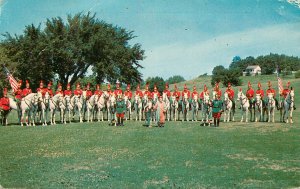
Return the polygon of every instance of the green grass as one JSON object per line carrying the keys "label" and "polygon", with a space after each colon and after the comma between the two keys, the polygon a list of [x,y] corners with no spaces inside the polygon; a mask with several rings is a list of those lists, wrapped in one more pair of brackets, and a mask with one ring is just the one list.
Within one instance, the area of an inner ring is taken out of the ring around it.
{"label": "green grass", "polygon": [[[222,124],[219,128],[207,127],[201,127],[199,122],[167,122],[165,128],[144,128],[141,123],[132,121],[125,123],[126,127],[111,127],[105,123],[78,123],[41,127],[23,127],[12,125],[5,127],[0,127],[0,185],[9,188],[292,188],[300,186],[300,137],[299,117],[300,101],[298,97],[300,80],[291,80],[295,87],[297,109],[294,113],[294,124],[272,123],[241,123],[237,122]],[[16,117],[11,114],[8,120],[14,123]],[[261,81],[268,80],[264,77]],[[238,113],[236,119],[240,119]]]}

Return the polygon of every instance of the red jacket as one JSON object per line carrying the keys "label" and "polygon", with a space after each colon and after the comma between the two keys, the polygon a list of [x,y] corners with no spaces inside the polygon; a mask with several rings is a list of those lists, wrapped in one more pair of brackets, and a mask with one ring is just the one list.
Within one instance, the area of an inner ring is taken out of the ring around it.
{"label": "red jacket", "polygon": [[190,91],[188,90],[184,91],[182,91],[182,96],[183,98],[186,93],[189,99],[190,97]]}
{"label": "red jacket", "polygon": [[132,97],[132,92],[130,91],[126,91],[125,90],[124,95],[128,97],[128,99],[131,99]]}
{"label": "red jacket", "polygon": [[168,98],[171,96],[171,92],[169,90],[165,90],[162,92],[166,94]]}
{"label": "red jacket", "polygon": [[44,97],[47,91],[47,88],[39,88],[38,87],[37,92],[39,92],[43,95],[41,96]]}
{"label": "red jacket", "polygon": [[260,94],[261,98],[265,97],[264,96],[264,90],[260,89],[258,89],[257,91],[256,89],[256,94]]}
{"label": "red jacket", "polygon": [[10,105],[9,98],[7,97],[2,97],[0,100],[0,105],[3,110],[9,110],[10,109]]}
{"label": "red jacket", "polygon": [[274,98],[276,94],[276,91],[275,90],[271,88],[272,89],[268,89],[266,92],[267,96],[269,93],[273,93]]}
{"label": "red jacket", "polygon": [[252,99],[254,96],[254,90],[252,88],[247,90],[246,95],[248,99]]}
{"label": "red jacket", "polygon": [[22,89],[16,89],[18,90],[14,92],[15,94],[15,98],[21,100],[22,99],[22,95],[23,95]]}
{"label": "red jacket", "polygon": [[56,94],[60,94],[64,95],[64,92],[62,91],[56,91]]}
{"label": "red jacket", "polygon": [[104,93],[100,90],[96,90],[95,92],[94,90],[94,95],[96,95],[100,96]]}
{"label": "red jacket", "polygon": [[199,96],[200,99],[203,99],[204,97],[204,93],[206,92],[207,94],[208,95],[209,95],[209,91],[207,89],[207,91],[202,91]]}
{"label": "red jacket", "polygon": [[135,95],[139,95],[141,99],[143,96],[143,92],[141,90],[137,90],[136,92],[135,90]]}
{"label": "red jacket", "polygon": [[86,97],[89,98],[93,95],[92,91],[90,90],[86,90]]}
{"label": "red jacket", "polygon": [[173,92],[173,96],[175,96],[177,101],[178,101],[181,95],[182,94],[178,91],[174,91],[176,92]]}
{"label": "red jacket", "polygon": [[198,97],[198,92],[197,91],[193,91],[192,93],[192,97],[193,99],[195,95],[196,96]]}
{"label": "red jacket", "polygon": [[32,90],[29,88],[25,88],[24,90],[23,88],[22,95],[23,97],[27,96],[27,95],[32,93]]}
{"label": "red jacket", "polygon": [[75,89],[74,91],[74,95],[82,95],[82,90],[80,89]]}
{"label": "red jacket", "polygon": [[116,96],[124,94],[122,93],[124,92],[120,89],[116,89],[114,92],[115,97]]}
{"label": "red jacket", "polygon": [[284,89],[281,94],[281,97],[282,95],[285,99],[286,97],[290,91],[289,89]]}
{"label": "red jacket", "polygon": [[227,87],[226,91],[228,94],[229,99],[231,99],[231,101],[234,97],[234,90],[232,89],[228,89]]}
{"label": "red jacket", "polygon": [[70,90],[65,90],[64,93],[65,96],[71,96],[72,95],[72,91]]}

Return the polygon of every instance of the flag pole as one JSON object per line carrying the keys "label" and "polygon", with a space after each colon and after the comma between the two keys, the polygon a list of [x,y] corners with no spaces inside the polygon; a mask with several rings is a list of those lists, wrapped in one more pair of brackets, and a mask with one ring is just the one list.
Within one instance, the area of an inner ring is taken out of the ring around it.
{"label": "flag pole", "polygon": [[282,92],[281,89],[282,88],[278,85],[280,85],[279,80],[279,67],[277,63],[276,66],[277,71],[276,69],[277,77],[278,83],[277,81],[278,87],[278,102],[280,108],[281,106],[281,100],[280,96]]}

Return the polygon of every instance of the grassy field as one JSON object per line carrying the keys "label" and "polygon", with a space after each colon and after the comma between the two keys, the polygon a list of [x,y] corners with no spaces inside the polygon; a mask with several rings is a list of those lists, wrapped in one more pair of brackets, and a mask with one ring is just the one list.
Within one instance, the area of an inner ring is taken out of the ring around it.
{"label": "grassy field", "polygon": [[[131,121],[126,122],[124,127],[114,127],[108,126],[107,122],[101,123],[78,123],[41,127],[23,127],[12,125],[5,127],[0,127],[0,186],[10,188],[289,188],[300,187],[300,115],[299,111],[300,107],[299,92],[300,80],[291,80],[296,89],[296,99],[297,109],[294,113],[294,124],[272,123],[222,123],[220,128],[198,126],[201,122],[167,122],[165,128],[143,128],[142,123]],[[16,117],[10,116],[8,121],[13,122]]]}

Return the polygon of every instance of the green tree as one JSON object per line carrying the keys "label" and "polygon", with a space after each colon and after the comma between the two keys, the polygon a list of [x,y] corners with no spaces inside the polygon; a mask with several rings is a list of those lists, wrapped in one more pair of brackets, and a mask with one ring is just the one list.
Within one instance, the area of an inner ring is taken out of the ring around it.
{"label": "green tree", "polygon": [[167,83],[172,84],[178,83],[186,81],[183,76],[177,75],[173,75],[175,76],[169,77],[166,81]]}
{"label": "green tree", "polygon": [[95,15],[87,14],[77,14],[74,16],[68,16],[66,23],[60,17],[56,18],[48,19],[43,30],[33,25],[26,26],[24,34],[13,36],[7,33],[3,44],[8,51],[9,56],[14,61],[19,63],[17,67],[20,72],[21,79],[24,79],[29,77],[33,79],[36,84],[40,79],[49,80],[53,80],[56,74],[59,81],[65,86],[69,80],[72,85],[79,79],[85,77],[90,67],[94,74],[97,82],[102,82],[105,80],[112,82],[118,80],[124,83],[140,82],[142,76],[139,69],[143,68],[139,63],[144,57],[144,50],[142,50],[140,44],[134,44],[132,45],[128,42],[135,37],[132,32],[120,27],[108,24],[95,18]]}
{"label": "green tree", "polygon": [[150,77],[146,79],[146,83],[150,84],[149,85],[149,90],[152,91],[153,91],[155,84],[157,87],[159,92],[162,93],[164,89],[165,85],[165,82],[163,78],[157,76],[155,77]]}
{"label": "green tree", "polygon": [[214,75],[218,75],[224,71],[225,70],[224,66],[220,65],[216,66],[213,68],[212,74]]}

